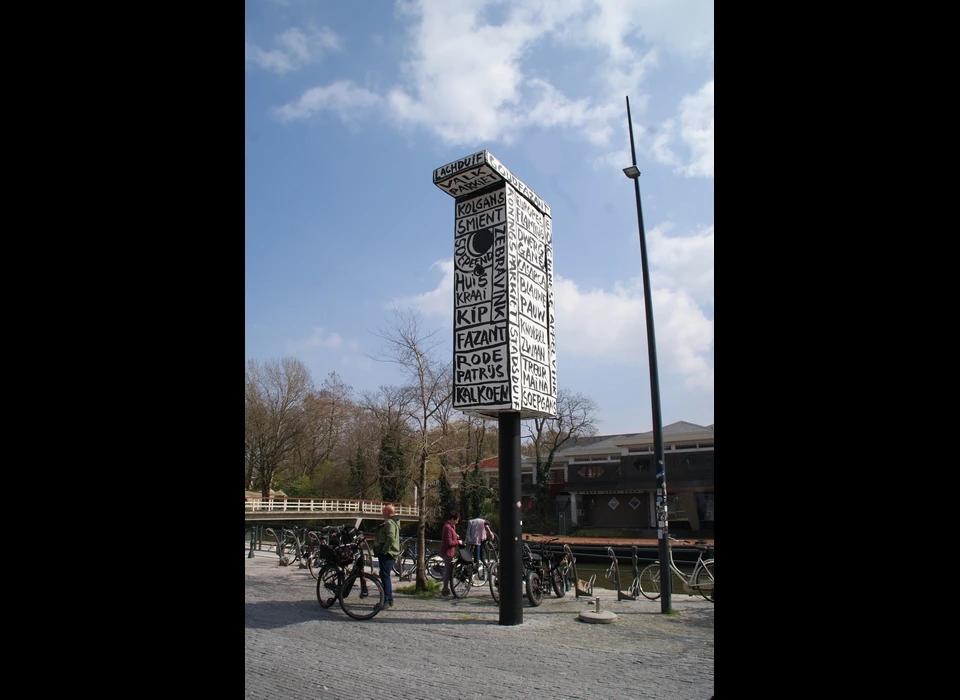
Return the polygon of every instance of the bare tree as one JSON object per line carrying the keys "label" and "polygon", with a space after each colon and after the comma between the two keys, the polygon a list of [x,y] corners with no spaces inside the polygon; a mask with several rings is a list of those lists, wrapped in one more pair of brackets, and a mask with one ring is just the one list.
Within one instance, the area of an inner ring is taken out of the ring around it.
{"label": "bare tree", "polygon": [[409,413],[417,440],[415,458],[418,469],[418,556],[416,582],[416,591],[423,591],[427,589],[424,560],[426,521],[426,495],[428,463],[436,454],[438,444],[443,436],[430,429],[437,424],[437,415],[451,398],[451,362],[442,362],[434,355],[440,343],[437,339],[438,331],[425,333],[421,316],[415,311],[400,311],[393,309],[394,318],[389,327],[378,329],[376,334],[386,343],[382,355],[373,359],[397,364],[409,383],[412,393],[411,409]]}
{"label": "bare tree", "polygon": [[562,389],[558,392],[557,403],[557,416],[553,418],[535,418],[526,420],[527,436],[530,440],[530,447],[536,459],[536,477],[537,511],[541,517],[546,517],[549,488],[549,477],[555,454],[569,441],[582,437],[596,435],[595,419],[598,407],[592,399],[579,393],[574,394]]}
{"label": "bare tree", "polygon": [[376,454],[380,431],[380,427],[375,416],[358,404],[352,413],[348,433],[339,458],[342,466],[338,471],[341,478],[338,483],[341,489],[335,493],[341,496],[346,495],[362,499],[372,494],[377,481]]}
{"label": "bare tree", "polygon": [[267,361],[261,367],[254,359],[248,362],[245,371],[245,445],[249,485],[259,485],[263,498],[268,498],[275,479],[283,472],[292,468],[295,449],[302,436],[304,425],[303,401],[312,389],[312,381],[309,372],[303,363],[295,358],[284,358],[279,361]]}
{"label": "bare tree", "polygon": [[311,482],[316,478],[319,467],[330,460],[335,452],[344,441],[354,406],[352,399],[353,389],[342,381],[336,372],[331,372],[325,380],[319,391],[308,394],[303,400],[304,416],[303,439],[297,447],[297,470],[295,476],[305,477]]}
{"label": "bare tree", "polygon": [[[381,453],[385,450],[397,453],[402,457],[415,449],[415,438],[408,423],[414,400],[414,390],[410,387],[380,386],[377,392],[364,392],[361,405],[376,420],[377,432],[375,439],[377,446],[374,456],[376,480],[381,483],[381,494],[385,483],[389,494],[402,490],[403,486],[409,482],[411,464],[404,459],[396,460]],[[365,484],[363,488],[364,493],[374,484]],[[405,442],[411,442],[410,450],[406,450]]]}

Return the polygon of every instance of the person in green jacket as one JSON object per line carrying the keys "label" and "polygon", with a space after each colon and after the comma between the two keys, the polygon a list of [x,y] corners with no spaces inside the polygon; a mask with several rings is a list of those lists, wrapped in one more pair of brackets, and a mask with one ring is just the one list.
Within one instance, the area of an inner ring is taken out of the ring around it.
{"label": "person in green jacket", "polygon": [[385,608],[393,607],[393,596],[391,575],[394,567],[394,561],[400,553],[400,529],[399,518],[395,517],[395,507],[391,504],[385,504],[382,509],[383,521],[378,527],[374,539],[373,554],[378,557],[380,576],[384,588]]}

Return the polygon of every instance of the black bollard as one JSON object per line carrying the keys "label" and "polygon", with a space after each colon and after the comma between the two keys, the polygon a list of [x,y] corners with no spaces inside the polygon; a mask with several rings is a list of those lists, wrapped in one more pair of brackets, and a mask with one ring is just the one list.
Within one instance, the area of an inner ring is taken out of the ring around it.
{"label": "black bollard", "polygon": [[255,541],[256,537],[255,534],[256,526],[252,526],[250,536],[250,550],[248,554],[248,558],[254,558],[254,553]]}

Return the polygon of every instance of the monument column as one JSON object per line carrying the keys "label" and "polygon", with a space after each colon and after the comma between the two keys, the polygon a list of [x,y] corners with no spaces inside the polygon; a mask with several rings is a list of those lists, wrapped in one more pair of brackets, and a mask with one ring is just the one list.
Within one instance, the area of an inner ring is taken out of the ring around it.
{"label": "monument column", "polygon": [[454,390],[453,407],[466,413],[498,418],[500,502],[500,625],[522,624],[522,593],[519,584],[522,572],[521,539],[520,419],[556,416],[557,393],[551,221],[550,207],[485,149],[434,170],[433,183],[455,199],[454,244]]}

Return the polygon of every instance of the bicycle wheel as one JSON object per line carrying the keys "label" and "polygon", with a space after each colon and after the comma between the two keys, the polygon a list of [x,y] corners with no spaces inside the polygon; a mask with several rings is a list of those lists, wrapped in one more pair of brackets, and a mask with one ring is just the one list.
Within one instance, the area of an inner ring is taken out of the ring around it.
{"label": "bicycle wheel", "polygon": [[452,581],[451,590],[454,598],[463,598],[468,594],[472,585],[472,577],[473,579],[472,567],[463,563],[458,561],[455,565],[452,574]]}
{"label": "bicycle wheel", "polygon": [[345,578],[339,599],[341,607],[346,614],[355,619],[364,620],[372,618],[383,609],[384,601],[384,592],[383,585],[379,577],[364,570],[359,573],[352,573]]}
{"label": "bicycle wheel", "polygon": [[500,599],[499,592],[499,564],[496,560],[490,566],[488,578],[488,582],[491,594],[495,602],[499,604]]}
{"label": "bicycle wheel", "polygon": [[711,560],[705,562],[702,567],[698,570],[694,583],[697,587],[696,590],[708,600],[714,603],[714,562]]}
{"label": "bicycle wheel", "polygon": [[539,574],[535,571],[529,571],[526,577],[525,583],[527,596],[529,604],[534,607],[541,605],[543,598],[543,592],[541,579]]}
{"label": "bicycle wheel", "polygon": [[312,547],[305,555],[306,561],[311,574],[315,579],[319,580],[319,573],[325,563],[325,560],[321,558],[316,547]]}
{"label": "bicycle wheel", "polygon": [[445,566],[442,557],[439,555],[431,555],[426,563],[427,574],[436,581],[442,581]]}
{"label": "bicycle wheel", "polygon": [[278,544],[277,550],[281,566],[288,566],[294,563],[297,559],[297,552],[296,543],[292,536],[288,534],[284,538],[282,542]]}
{"label": "bicycle wheel", "polygon": [[329,608],[336,601],[343,582],[343,573],[339,566],[327,562],[320,570],[317,579],[317,599],[322,608]]}
{"label": "bicycle wheel", "polygon": [[659,599],[661,595],[660,578],[660,565],[658,562],[649,565],[642,569],[638,578],[638,586],[641,594],[646,598],[651,600],[655,600]]}
{"label": "bicycle wheel", "polygon": [[555,597],[560,598],[564,598],[566,591],[563,572],[558,568],[555,569],[551,570],[550,574],[551,584]]}
{"label": "bicycle wheel", "polygon": [[475,563],[474,570],[474,585],[481,586],[487,584],[489,568],[487,564],[481,560]]}
{"label": "bicycle wheel", "polygon": [[491,540],[486,540],[481,547],[480,556],[481,560],[485,565],[488,570],[494,562],[498,560],[498,553],[495,546]]}

